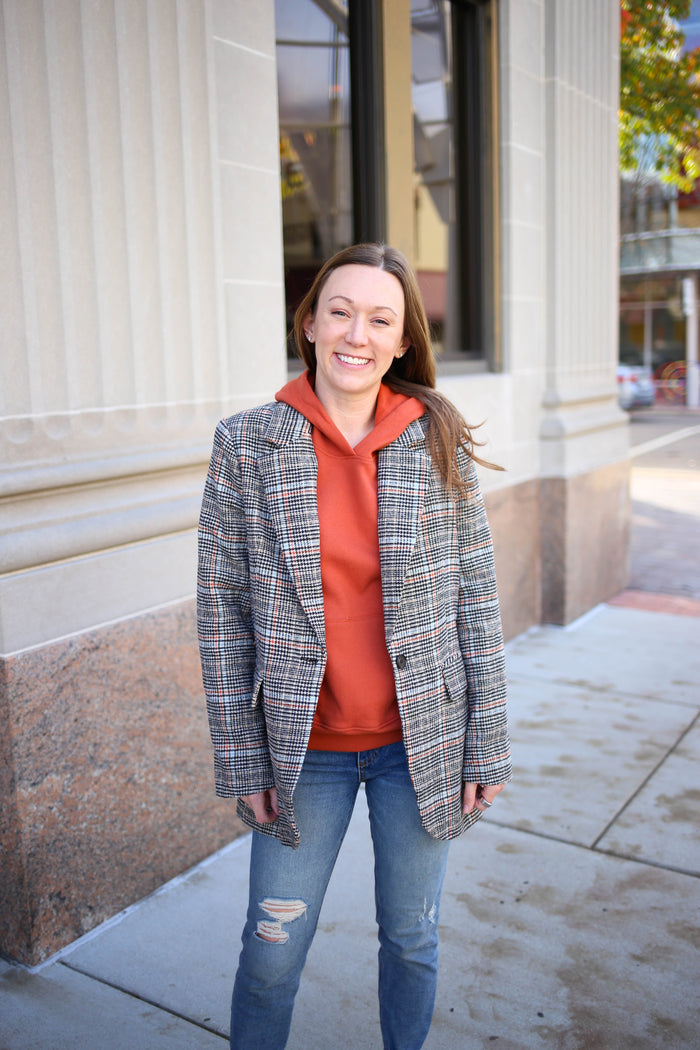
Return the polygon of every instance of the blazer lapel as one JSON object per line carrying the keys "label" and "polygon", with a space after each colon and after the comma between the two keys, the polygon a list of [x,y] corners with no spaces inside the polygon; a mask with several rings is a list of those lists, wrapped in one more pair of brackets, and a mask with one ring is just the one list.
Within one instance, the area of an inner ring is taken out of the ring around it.
{"label": "blazer lapel", "polygon": [[417,420],[409,425],[398,439],[378,453],[378,526],[386,640],[391,641],[409,563],[416,541],[425,495],[430,477],[431,461],[425,449],[425,439],[421,421]]}
{"label": "blazer lapel", "polygon": [[260,457],[258,466],[272,520],[275,527],[286,564],[301,603],[321,643],[325,646],[325,630],[320,555],[320,535],[317,502],[317,464],[308,422],[292,408],[280,405],[285,410],[271,424],[265,438],[271,452]]}

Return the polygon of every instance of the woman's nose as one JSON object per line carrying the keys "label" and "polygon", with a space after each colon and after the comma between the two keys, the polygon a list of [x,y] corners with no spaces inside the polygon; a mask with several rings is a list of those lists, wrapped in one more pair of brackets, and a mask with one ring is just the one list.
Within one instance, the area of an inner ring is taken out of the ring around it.
{"label": "woman's nose", "polygon": [[367,340],[367,325],[365,320],[358,316],[353,319],[346,338],[350,344],[356,346],[365,344]]}

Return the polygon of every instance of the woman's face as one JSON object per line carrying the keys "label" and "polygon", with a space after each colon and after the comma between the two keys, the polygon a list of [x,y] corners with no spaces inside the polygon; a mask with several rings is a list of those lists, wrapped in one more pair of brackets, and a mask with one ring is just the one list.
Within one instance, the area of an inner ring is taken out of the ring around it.
{"label": "woman's face", "polygon": [[377,267],[353,264],[339,267],[331,272],[321,290],[314,315],[309,315],[304,326],[308,338],[315,343],[316,369],[315,391],[323,404],[325,398],[376,398],[382,379],[394,359],[403,355],[410,341],[404,336],[404,296],[401,284],[395,276]]}

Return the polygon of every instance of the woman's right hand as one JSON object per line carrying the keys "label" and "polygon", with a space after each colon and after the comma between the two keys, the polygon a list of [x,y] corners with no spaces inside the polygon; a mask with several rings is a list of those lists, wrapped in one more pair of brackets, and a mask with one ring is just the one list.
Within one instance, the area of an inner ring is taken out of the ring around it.
{"label": "woman's right hand", "polygon": [[268,790],[250,795],[241,797],[243,802],[252,810],[258,823],[271,823],[278,819],[279,813],[276,787]]}

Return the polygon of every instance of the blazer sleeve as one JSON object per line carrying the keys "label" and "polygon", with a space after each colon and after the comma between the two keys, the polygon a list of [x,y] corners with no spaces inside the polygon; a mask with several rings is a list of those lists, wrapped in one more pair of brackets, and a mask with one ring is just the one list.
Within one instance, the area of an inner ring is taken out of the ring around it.
{"label": "blazer sleeve", "polygon": [[198,567],[197,610],[199,646],[210,731],[214,749],[216,794],[225,797],[238,797],[266,790],[274,785],[263,711],[255,686],[256,647],[252,610],[241,465],[225,422],[221,422],[216,429],[209,469],[205,485],[198,531]]}
{"label": "blazer sleeve", "polygon": [[484,784],[499,784],[507,782],[512,777],[506,707],[506,680],[504,647],[491,535],[474,463],[470,460],[467,470],[469,497],[458,501],[458,537],[460,568],[460,587],[457,629],[467,676],[469,706],[463,775],[463,781]]}

